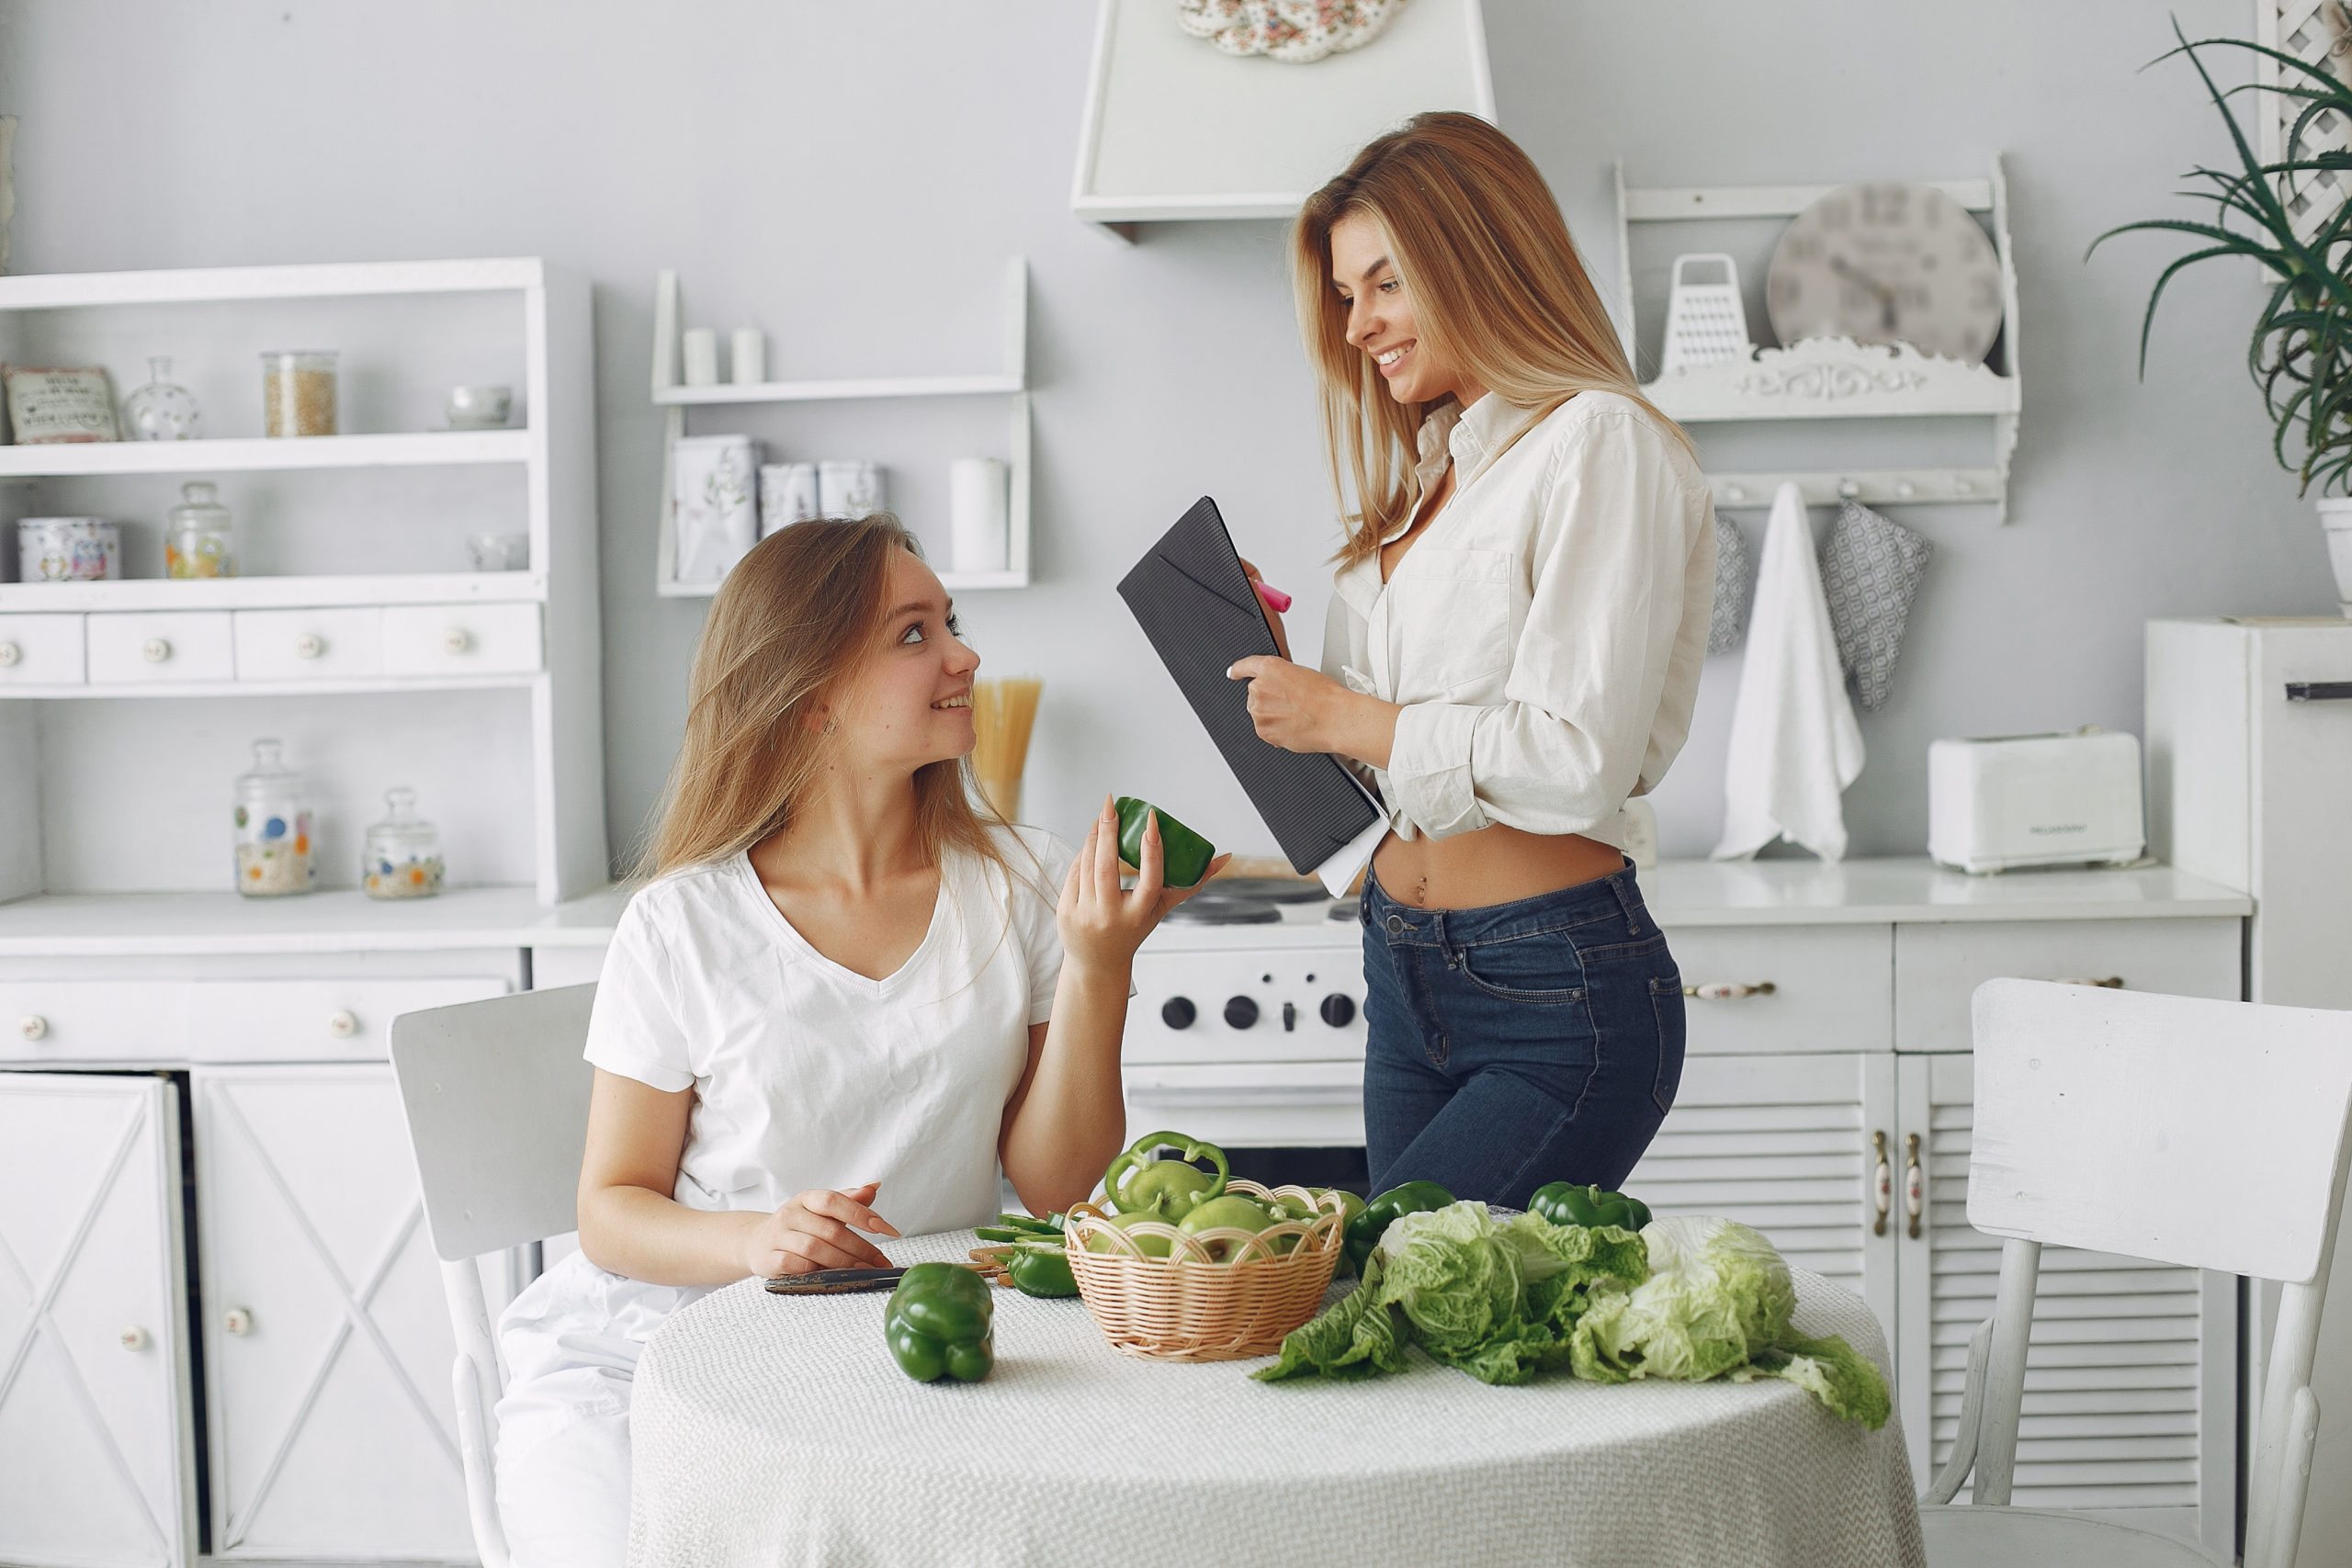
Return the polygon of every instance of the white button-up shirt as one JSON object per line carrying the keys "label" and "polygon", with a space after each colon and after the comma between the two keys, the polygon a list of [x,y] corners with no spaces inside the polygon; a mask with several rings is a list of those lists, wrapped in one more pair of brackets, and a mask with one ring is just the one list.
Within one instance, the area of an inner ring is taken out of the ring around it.
{"label": "white button-up shirt", "polygon": [[1425,496],[1451,460],[1456,468],[1453,495],[1383,583],[1377,553],[1340,570],[1328,615],[1322,671],[1351,688],[1402,705],[1387,768],[1359,770],[1380,795],[1398,837],[1444,837],[1503,822],[1537,834],[1580,834],[1623,848],[1622,805],[1660,781],[1686,739],[1711,621],[1715,552],[1709,485],[1687,449],[1638,405],[1620,395],[1588,389],[1538,420],[1489,392],[1464,412],[1450,402],[1430,415],[1419,433],[1418,475]]}

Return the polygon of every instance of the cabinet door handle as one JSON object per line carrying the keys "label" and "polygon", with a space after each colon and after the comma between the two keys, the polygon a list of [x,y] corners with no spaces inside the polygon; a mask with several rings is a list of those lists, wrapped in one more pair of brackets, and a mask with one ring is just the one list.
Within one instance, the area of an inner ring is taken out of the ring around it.
{"label": "cabinet door handle", "polygon": [[1920,1159],[1920,1136],[1915,1133],[1906,1135],[1905,1203],[1907,1218],[1907,1235],[1915,1239],[1921,1235],[1921,1218],[1924,1203],[1924,1182]]}
{"label": "cabinet door handle", "polygon": [[22,656],[21,647],[14,641],[0,641],[0,668],[13,668],[20,662]]}
{"label": "cabinet door handle", "polygon": [[26,1015],[20,1021],[19,1032],[27,1042],[38,1042],[45,1038],[49,1032],[49,1022],[41,1014]]}
{"label": "cabinet door handle", "polygon": [[350,1039],[357,1033],[359,1025],[355,1013],[348,1010],[341,1010],[333,1014],[328,1021],[328,1029],[331,1035],[338,1039]]}
{"label": "cabinet door handle", "polygon": [[119,1336],[119,1342],[126,1350],[136,1352],[145,1349],[152,1340],[145,1328],[134,1325],[122,1329]]}
{"label": "cabinet door handle", "polygon": [[471,634],[464,627],[451,627],[445,634],[443,644],[446,652],[450,655],[464,655],[471,650],[473,644]]}
{"label": "cabinet door handle", "polygon": [[143,642],[141,651],[143,659],[149,663],[161,663],[168,660],[172,654],[172,646],[167,639],[161,637],[152,637]]}
{"label": "cabinet door handle", "polygon": [[1873,1197],[1874,1208],[1872,1234],[1883,1236],[1885,1233],[1892,1208],[1893,1177],[1887,1134],[1882,1129],[1872,1133],[1874,1157]]}
{"label": "cabinet door handle", "polygon": [[326,645],[323,637],[314,633],[304,633],[296,640],[295,650],[299,658],[305,660],[315,660],[324,653]]}
{"label": "cabinet door handle", "polygon": [[2124,988],[2125,981],[2120,975],[2102,977],[2075,976],[2055,977],[2052,983],[2105,988]]}
{"label": "cabinet door handle", "polygon": [[232,1307],[225,1312],[223,1317],[223,1327],[230,1335],[243,1337],[252,1333],[254,1325],[253,1314],[249,1309],[242,1307]]}
{"label": "cabinet door handle", "polygon": [[2352,700],[2352,681],[2334,682],[2288,682],[2284,687],[2286,700],[2291,702]]}
{"label": "cabinet door handle", "polygon": [[1710,982],[1683,986],[1683,994],[1688,998],[1708,1000],[1735,999],[1757,996],[1773,995],[1777,989],[1775,982],[1766,980],[1753,983],[1725,982]]}

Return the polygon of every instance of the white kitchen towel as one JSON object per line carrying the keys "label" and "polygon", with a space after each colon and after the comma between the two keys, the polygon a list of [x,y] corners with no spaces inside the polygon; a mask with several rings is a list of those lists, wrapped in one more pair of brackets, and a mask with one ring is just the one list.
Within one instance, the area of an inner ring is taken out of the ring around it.
{"label": "white kitchen towel", "polygon": [[1713,859],[1747,858],[1781,836],[1829,861],[1841,860],[1848,843],[1840,795],[1862,770],[1864,751],[1829,618],[1810,525],[1798,487],[1784,483],[1775,497],[1763,547],[1728,746],[1724,829]]}

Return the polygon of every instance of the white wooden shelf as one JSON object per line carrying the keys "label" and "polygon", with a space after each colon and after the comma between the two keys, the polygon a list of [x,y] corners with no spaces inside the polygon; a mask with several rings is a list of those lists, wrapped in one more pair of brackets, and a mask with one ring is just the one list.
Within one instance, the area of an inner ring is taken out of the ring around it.
{"label": "white wooden shelf", "polygon": [[244,680],[158,682],[84,682],[73,684],[0,684],[0,703],[20,700],[111,700],[156,697],[175,699],[204,697],[322,696],[436,691],[527,690],[543,678],[539,671],[482,675],[323,678],[304,680]]}
{"label": "white wooden shelf", "polygon": [[230,438],[176,442],[130,442],[0,446],[0,478],[36,478],[149,473],[184,473],[524,463],[532,456],[532,433],[525,428],[479,432],[434,432],[284,438]]}
{"label": "white wooden shelf", "polygon": [[[2018,361],[2019,320],[2004,172],[1996,155],[1988,179],[1925,181],[1972,212],[1987,214],[2002,277],[2004,318],[1994,360],[1972,364],[1922,353],[1909,345],[1862,344],[1845,338],[1810,339],[1787,346],[1757,348],[1747,359],[1676,372],[1645,384],[1642,391],[1669,417],[1685,423],[1940,418],[1989,418],[1992,462],[1980,466],[1738,473],[1709,471],[1717,507],[1768,506],[1782,482],[1795,482],[1809,505],[1851,499],[1871,505],[1989,503],[2005,522],[2009,469],[2022,402]],[[1626,185],[1623,164],[1616,166],[1621,337],[1629,360],[1637,355],[1630,231],[1634,223],[1793,218],[1837,186],[1634,187]]]}
{"label": "white wooden shelf", "polygon": [[1025,256],[1009,260],[1005,278],[1005,367],[1001,373],[929,377],[854,378],[684,386],[680,379],[681,288],[676,272],[664,269],[657,282],[650,400],[665,412],[655,579],[656,596],[674,599],[708,598],[716,593],[720,581],[680,581],[676,575],[677,546],[673,488],[672,448],[686,433],[686,409],[865,400],[1001,397],[1010,402],[1007,465],[1008,570],[990,573],[940,573],[950,592],[1022,588],[1030,585],[1032,424],[1026,370],[1028,272]]}
{"label": "white wooden shelf", "polygon": [[44,894],[0,904],[0,957],[241,953],[436,951],[512,946],[551,913],[529,886],[451,886],[432,898],[374,900],[355,889],[329,890],[280,897],[249,898],[231,891],[114,894]]}
{"label": "white wooden shelf", "polygon": [[[381,782],[338,773],[352,760],[466,782],[434,803],[452,839],[494,844],[469,870],[545,907],[609,880],[603,798],[592,299],[585,279],[535,257],[0,276],[0,350],[42,353],[37,363],[95,364],[151,330],[150,307],[182,307],[219,354],[268,348],[288,326],[339,322],[343,346],[429,384],[445,371],[510,382],[528,421],[518,428],[400,430],[313,437],[0,446],[0,480],[317,470],[346,499],[392,469],[485,468],[501,484],[449,496],[452,529],[519,532],[528,538],[530,569],[514,572],[447,572],[446,539],[370,536],[369,563],[434,570],[202,580],[0,584],[0,615],[59,618],[33,630],[49,638],[154,612],[195,612],[209,622],[260,609],[368,611],[401,606],[528,606],[540,641],[528,671],[388,674],[372,660],[362,672],[234,680],[229,659],[203,665],[206,681],[70,681],[66,664],[10,671],[52,680],[0,682],[0,897],[15,919],[48,919],[83,888],[199,884],[230,846],[149,840],[128,864],[105,812],[43,781],[81,765],[122,792],[122,810],[168,814],[228,789],[214,762],[190,763],[216,728],[254,723],[233,704],[255,698],[298,701],[270,714],[311,761],[313,806],[353,834],[376,810]],[[121,698],[207,699],[198,713],[157,709],[139,766],[107,771],[91,762],[112,732],[98,705]],[[306,508],[306,566],[345,559],[332,532],[356,533],[395,508]],[[389,739],[378,694],[445,694]],[[274,918],[306,923],[334,905],[315,894]],[[503,743],[493,758],[472,749],[492,733]],[[231,910],[241,901],[228,892],[205,908]],[[467,702],[448,694],[513,694]]]}
{"label": "white wooden shelf", "polygon": [[0,612],[19,614],[298,607],[305,608],[420,604],[545,602],[547,579],[532,570],[492,572],[388,574],[361,576],[285,576],[190,580],[144,579],[119,581],[0,584]]}
{"label": "white wooden shelf", "polygon": [[[958,573],[950,570],[937,572],[942,586],[951,592],[1017,589],[1029,586],[1029,580],[1025,573]],[[721,583],[718,581],[666,581],[657,583],[657,595],[666,598],[707,598],[715,595]]]}
{"label": "white wooden shelf", "polygon": [[776,402],[1008,395],[1024,389],[1018,376],[951,377],[818,380],[790,382],[729,383],[709,386],[674,386],[656,390],[653,400],[657,406],[718,406]]}

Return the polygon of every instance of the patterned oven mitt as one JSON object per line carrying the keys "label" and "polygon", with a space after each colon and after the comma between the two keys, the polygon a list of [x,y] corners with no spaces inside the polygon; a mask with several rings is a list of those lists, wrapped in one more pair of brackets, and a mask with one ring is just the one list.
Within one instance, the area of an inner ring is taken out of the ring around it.
{"label": "patterned oven mitt", "polygon": [[1853,680],[1858,701],[1865,711],[1877,711],[1886,701],[1911,607],[1934,546],[1927,538],[1852,501],[1845,501],[1821,553],[1821,577],[1840,661]]}
{"label": "patterned oven mitt", "polygon": [[1713,519],[1716,546],[1714,591],[1707,654],[1712,656],[1736,651],[1743,643],[1754,594],[1755,569],[1749,547],[1737,527],[1718,513]]}

